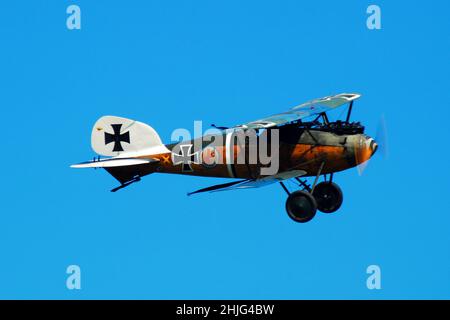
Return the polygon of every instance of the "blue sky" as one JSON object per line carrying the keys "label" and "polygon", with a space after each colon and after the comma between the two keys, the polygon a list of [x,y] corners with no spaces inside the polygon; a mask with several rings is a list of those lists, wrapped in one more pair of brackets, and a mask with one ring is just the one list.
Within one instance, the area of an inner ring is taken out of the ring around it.
{"label": "blue sky", "polygon": [[[353,1],[68,1],[13,1],[0,3],[0,73],[3,147],[0,216],[0,298],[91,299],[95,298],[160,299],[268,298],[273,299],[335,299],[450,298],[450,232],[448,144],[449,134],[449,32],[449,1],[375,1],[382,11],[382,30],[366,29],[366,7],[373,2]],[[374,135],[379,117],[384,114],[388,125],[389,158],[375,157],[361,178],[354,169],[335,176],[345,195],[341,211],[331,215],[318,214],[309,224],[295,224],[284,212],[285,193],[278,185],[257,189],[186,197],[186,192],[226,180],[154,174],[115,194],[108,191],[118,183],[103,170],[71,170],[68,165],[93,158],[89,133],[95,120],[106,113],[144,121],[155,128],[167,144],[174,128],[193,128],[193,120],[201,120],[206,124],[233,125],[279,112],[309,99],[342,92],[361,92],[363,96],[355,105],[353,117],[367,125],[367,133]],[[67,290],[65,268],[73,263],[82,267],[82,290]],[[66,29],[66,7],[71,4],[79,4],[82,14],[82,30]],[[381,266],[382,290],[366,289],[366,267],[373,264]]]}

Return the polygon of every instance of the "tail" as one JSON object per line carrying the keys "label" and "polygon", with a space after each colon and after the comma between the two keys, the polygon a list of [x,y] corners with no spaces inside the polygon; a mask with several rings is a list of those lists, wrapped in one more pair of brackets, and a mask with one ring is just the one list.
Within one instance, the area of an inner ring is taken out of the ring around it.
{"label": "tail", "polygon": [[168,151],[155,130],[148,125],[141,122],[119,117],[111,116],[102,116],[95,124],[92,130],[91,139],[91,145],[94,151],[99,154],[105,156],[120,156],[128,154],[142,153],[144,151],[148,154],[164,153]]}
{"label": "tail", "polygon": [[154,172],[159,160],[151,157],[153,155],[170,152],[162,142],[159,136],[153,128],[144,123],[124,118],[112,116],[102,116],[95,124],[92,130],[91,139],[91,145],[94,151],[99,154],[105,156],[111,156],[112,158],[101,159],[99,158],[92,161],[72,165],[73,168],[103,168],[107,171],[119,181],[122,185],[110,191],[116,191],[134,182],[140,181],[141,177]]}

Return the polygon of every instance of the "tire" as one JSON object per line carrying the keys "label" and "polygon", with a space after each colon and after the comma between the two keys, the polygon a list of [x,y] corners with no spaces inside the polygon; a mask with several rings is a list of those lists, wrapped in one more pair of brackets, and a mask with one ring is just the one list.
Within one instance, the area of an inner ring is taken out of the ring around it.
{"label": "tire", "polygon": [[341,188],[336,184],[332,182],[322,182],[317,184],[312,193],[317,203],[317,209],[322,212],[327,213],[332,213],[338,210],[341,206],[343,202],[343,194]]}
{"label": "tire", "polygon": [[310,221],[315,216],[317,209],[317,204],[315,199],[310,193],[302,191],[297,191],[290,194],[286,201],[286,210],[290,218],[296,222],[303,223]]}

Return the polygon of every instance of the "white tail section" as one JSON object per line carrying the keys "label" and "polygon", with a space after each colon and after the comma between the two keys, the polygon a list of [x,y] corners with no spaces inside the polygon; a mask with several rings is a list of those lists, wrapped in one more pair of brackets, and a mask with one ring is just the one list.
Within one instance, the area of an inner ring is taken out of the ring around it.
{"label": "white tail section", "polygon": [[154,129],[147,124],[129,119],[113,116],[102,116],[95,124],[92,130],[91,143],[93,150],[100,155],[109,156],[121,156],[130,155],[144,151],[149,154],[153,154],[170,152],[162,142],[159,136]]}

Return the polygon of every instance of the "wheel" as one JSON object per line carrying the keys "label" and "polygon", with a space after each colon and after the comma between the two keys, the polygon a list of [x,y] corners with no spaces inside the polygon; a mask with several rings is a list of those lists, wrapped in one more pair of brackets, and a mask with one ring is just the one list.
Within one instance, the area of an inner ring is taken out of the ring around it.
{"label": "wheel", "polygon": [[290,194],[286,201],[286,210],[290,218],[297,222],[304,223],[309,221],[315,216],[317,208],[317,204],[315,199],[310,193],[302,191],[297,191]]}
{"label": "wheel", "polygon": [[341,207],[343,200],[343,194],[339,186],[332,182],[322,182],[317,184],[314,189],[312,193],[317,203],[317,207],[319,211],[326,213],[332,213],[336,211]]}

